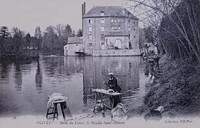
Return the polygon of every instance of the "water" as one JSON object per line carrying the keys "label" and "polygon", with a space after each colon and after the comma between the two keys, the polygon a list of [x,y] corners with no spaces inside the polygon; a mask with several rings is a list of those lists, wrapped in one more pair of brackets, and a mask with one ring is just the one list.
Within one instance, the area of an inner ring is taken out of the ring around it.
{"label": "water", "polygon": [[145,88],[145,84],[148,79],[144,75],[143,68],[144,70],[144,63],[140,57],[85,57],[87,58],[69,57],[43,56],[38,61],[8,62],[7,63],[3,62],[0,63],[0,117],[14,117],[30,115],[35,116],[45,116],[47,108],[46,109],[46,104],[48,100],[48,96],[55,92],[61,93],[68,97],[68,105],[70,109],[72,114],[78,114],[89,111],[94,105],[94,95],[90,89],[97,88],[104,88],[106,87],[104,83],[107,82],[108,73],[113,72],[118,81],[118,84],[121,86],[123,95],[123,103],[130,108],[138,105],[142,103],[142,98],[146,92]]}

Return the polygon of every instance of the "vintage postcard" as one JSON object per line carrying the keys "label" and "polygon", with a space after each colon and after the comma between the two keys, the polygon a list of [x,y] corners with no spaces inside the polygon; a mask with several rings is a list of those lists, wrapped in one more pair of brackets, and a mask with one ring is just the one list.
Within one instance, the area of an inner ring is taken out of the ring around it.
{"label": "vintage postcard", "polygon": [[200,124],[200,56],[200,0],[0,0],[0,128],[62,128],[75,127],[79,128],[86,127],[94,127],[155,128],[197,128]]}

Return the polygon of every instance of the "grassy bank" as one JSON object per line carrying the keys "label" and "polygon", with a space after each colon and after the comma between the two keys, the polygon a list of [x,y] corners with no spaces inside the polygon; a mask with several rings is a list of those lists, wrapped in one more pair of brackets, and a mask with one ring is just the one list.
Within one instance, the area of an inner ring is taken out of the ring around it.
{"label": "grassy bank", "polygon": [[160,105],[164,106],[165,110],[164,115],[172,117],[185,116],[197,116],[200,112],[200,66],[197,64],[193,62],[194,61],[190,59],[180,60],[173,60],[161,59],[160,67],[161,73],[162,71],[160,78],[154,79],[153,83],[149,85],[151,88],[144,98],[144,102],[143,106],[141,106],[130,111],[130,113],[135,114],[139,114],[139,115],[143,114],[147,112],[151,109],[155,109]]}

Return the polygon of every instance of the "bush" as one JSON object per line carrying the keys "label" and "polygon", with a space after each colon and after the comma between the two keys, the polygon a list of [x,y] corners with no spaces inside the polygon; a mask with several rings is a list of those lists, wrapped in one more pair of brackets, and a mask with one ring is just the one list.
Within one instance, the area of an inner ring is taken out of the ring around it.
{"label": "bush", "polygon": [[188,60],[177,60],[163,65],[162,64],[162,68],[163,72],[159,80],[160,86],[154,87],[148,92],[144,99],[144,103],[150,108],[154,109],[161,105],[165,107],[167,110],[176,108],[181,107],[184,112],[187,108],[189,106],[199,98],[200,84],[200,67],[194,64],[190,63],[190,61]]}

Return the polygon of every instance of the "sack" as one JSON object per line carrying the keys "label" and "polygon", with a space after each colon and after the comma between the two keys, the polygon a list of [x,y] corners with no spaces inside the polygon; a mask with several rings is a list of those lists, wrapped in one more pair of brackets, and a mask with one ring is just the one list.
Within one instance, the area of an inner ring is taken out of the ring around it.
{"label": "sack", "polygon": [[127,114],[128,110],[126,106],[121,103],[118,103],[116,107],[115,108],[111,110],[111,116],[113,120],[118,120],[127,119]]}

